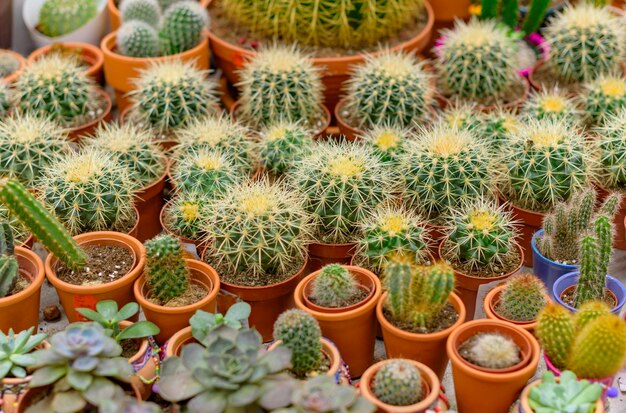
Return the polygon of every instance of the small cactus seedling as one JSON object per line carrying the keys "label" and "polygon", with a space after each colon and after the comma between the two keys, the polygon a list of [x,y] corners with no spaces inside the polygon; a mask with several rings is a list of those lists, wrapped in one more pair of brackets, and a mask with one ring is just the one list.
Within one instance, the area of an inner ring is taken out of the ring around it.
{"label": "small cactus seedling", "polygon": [[[12,104],[12,100],[13,92],[12,90],[6,82],[0,81],[0,120],[7,115],[10,109]],[[0,74],[0,80],[2,77],[0,72]],[[1,52],[0,56],[2,56]]]}
{"label": "small cactus seedling", "polygon": [[152,27],[157,27],[161,18],[161,9],[157,0],[122,0],[119,6],[119,10],[121,15],[121,20],[125,23],[133,21],[140,21],[145,23]]}
{"label": "small cactus seedling", "polygon": [[319,275],[312,281],[310,295],[316,304],[323,307],[334,308],[344,307],[350,305],[355,304],[355,301],[360,295],[361,290],[356,279],[347,268],[339,264],[330,264],[323,267],[320,271]]}
{"label": "small cactus seedling", "polygon": [[0,224],[0,298],[7,296],[15,284],[19,275],[19,268],[17,258],[15,257],[13,232],[10,225],[3,221]]}
{"label": "small cactus seedling", "polygon": [[549,119],[556,121],[563,121],[570,126],[574,126],[580,121],[581,113],[577,106],[577,102],[572,98],[568,96],[557,88],[542,91],[532,94],[526,101],[522,109],[522,118],[527,119],[534,119],[538,120]]}
{"label": "small cactus seedling", "polygon": [[291,371],[298,377],[306,377],[308,373],[314,372],[319,368],[322,358],[321,329],[316,319],[306,312],[298,309],[292,309],[286,311],[279,316],[274,325],[273,336],[275,340],[281,340],[283,345],[291,350],[291,362],[292,366]]}
{"label": "small cactus seedling", "polygon": [[124,22],[117,31],[116,40],[117,51],[126,56],[138,58],[147,57],[155,57],[159,55],[159,41],[157,31],[147,23],[137,20]]}
{"label": "small cactus seedling", "polygon": [[500,333],[480,333],[464,342],[465,352],[461,352],[462,356],[468,361],[481,367],[492,369],[503,369],[511,367],[520,362],[520,350],[516,343],[509,337]]}
{"label": "small cactus seedling", "polygon": [[39,12],[39,23],[37,27],[40,32],[49,37],[57,37],[71,33],[82,27],[97,15],[100,2],[93,0],[83,0],[79,1],[73,0],[45,0]]}
{"label": "small cactus seedling", "polygon": [[172,55],[180,53],[193,48],[200,43],[204,30],[208,27],[209,19],[208,13],[205,7],[195,0],[185,0],[174,3],[164,10],[163,16],[159,31],[159,37],[161,41],[161,50],[163,55]]}
{"label": "small cactus seedling", "polygon": [[537,336],[545,352],[556,367],[562,370],[566,365],[575,334],[574,322],[568,310],[556,303],[548,303],[544,309],[539,312],[537,319],[537,326],[535,330]]}
{"label": "small cactus seedling", "polygon": [[547,292],[543,283],[540,279],[529,273],[523,273],[513,276],[507,280],[500,296],[500,301],[496,308],[497,313],[501,316],[507,319],[520,322],[527,322],[535,320],[540,310],[544,308],[547,303]]}
{"label": "small cactus seedling", "polygon": [[290,122],[281,121],[265,128],[260,135],[260,141],[258,145],[258,149],[261,166],[273,174],[283,174],[288,172],[301,162],[303,158],[310,154],[313,143],[310,131],[302,125]]}
{"label": "small cactus seedling", "polygon": [[602,124],[607,117],[618,114],[622,110],[626,110],[626,80],[620,75],[604,75],[591,82],[584,85],[584,90],[580,97],[586,116],[587,122],[591,124]]}
{"label": "small cactus seedling", "polygon": [[383,162],[392,167],[398,166],[402,156],[406,151],[407,141],[410,137],[409,130],[387,124],[373,126],[366,132],[362,138],[364,144],[372,150],[373,154],[377,156]]}
{"label": "small cactus seedling", "polygon": [[146,251],[146,270],[148,284],[151,288],[150,296],[158,300],[160,303],[165,304],[181,296],[189,289],[190,281],[190,274],[189,269],[185,260],[182,246],[179,240],[171,235],[167,234],[158,236],[150,240],[145,243]]}
{"label": "small cactus seedling", "polygon": [[418,403],[423,397],[422,390],[421,375],[419,369],[407,360],[397,359],[393,359],[384,364],[375,374],[373,380],[372,391],[379,400],[384,403],[395,406],[409,406]]}
{"label": "small cactus seedling", "polygon": [[231,159],[217,151],[204,148],[195,151],[189,151],[179,157],[171,169],[171,177],[176,189],[185,192],[191,191],[205,194],[210,198],[222,197],[228,190],[228,189],[239,181],[241,177]]}
{"label": "small cactus seedling", "polygon": [[0,79],[8,76],[12,74],[19,69],[20,65],[19,61],[13,54],[0,51]]}
{"label": "small cactus seedling", "polygon": [[164,221],[165,227],[176,235],[197,241],[204,237],[204,225],[210,211],[210,203],[212,199],[203,193],[183,191],[177,193],[165,210],[164,217]]}
{"label": "small cactus seedling", "polygon": [[595,148],[594,154],[596,154],[599,164],[598,182],[603,186],[610,189],[621,189],[626,188],[626,107],[614,115],[608,117],[606,121],[601,127],[597,129],[597,137],[594,142]]}

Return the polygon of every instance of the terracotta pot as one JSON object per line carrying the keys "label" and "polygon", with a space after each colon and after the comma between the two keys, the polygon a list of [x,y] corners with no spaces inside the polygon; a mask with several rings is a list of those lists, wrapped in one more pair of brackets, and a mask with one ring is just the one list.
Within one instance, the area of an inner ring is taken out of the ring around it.
{"label": "terracotta pot", "polygon": [[456,19],[465,19],[469,18],[470,14],[469,8],[471,4],[471,0],[436,0],[432,2],[432,7],[434,11],[434,16],[437,21],[453,21]]}
{"label": "terracotta pot", "polygon": [[80,142],[81,138],[89,135],[93,135],[95,131],[102,122],[108,122],[111,118],[112,102],[110,96],[102,89],[98,88],[97,91],[98,95],[107,103],[104,109],[102,114],[96,119],[83,125],[76,127],[70,128],[68,131],[70,141]]}
{"label": "terracotta pot", "polygon": [[309,266],[308,268],[309,272],[316,271],[328,264],[336,263],[349,265],[356,251],[357,243],[335,244],[313,243],[308,245]]}
{"label": "terracotta pot", "polygon": [[[500,301],[502,292],[505,286],[501,285],[494,288],[487,294],[483,303],[483,308],[488,319],[503,321],[516,326],[534,334],[534,330],[537,324],[536,320],[524,322],[517,321],[508,319],[502,316],[495,310]],[[546,294],[547,303],[551,302],[550,297]]]}
{"label": "terracotta pot", "polygon": [[[536,339],[529,332],[499,320],[476,320],[465,323],[453,331],[446,344],[446,349],[452,364],[452,371],[459,412],[468,413],[499,413],[506,412],[535,372],[540,358],[540,348]],[[502,372],[495,371],[490,372],[480,369],[463,359],[457,350],[466,340],[475,335],[484,332],[497,332],[507,335],[521,347],[522,354],[530,354],[530,359],[527,364],[520,366],[516,371]],[[489,395],[498,395],[493,397]]]}
{"label": "terracotta pot", "polygon": [[377,407],[377,413],[419,413],[426,412],[438,399],[440,391],[440,381],[432,370],[424,364],[411,360],[405,360],[413,365],[419,370],[421,379],[421,384],[424,396],[422,400],[415,404],[407,406],[395,406],[387,404],[379,400],[374,394],[372,388],[375,375],[385,364],[389,363],[393,359],[381,361],[369,367],[363,374],[361,378],[359,387],[362,396]]}
{"label": "terracotta pot", "polygon": [[[158,359],[159,355],[153,356],[153,350],[148,339],[144,339],[140,341],[140,345],[135,355],[134,355],[127,360],[133,367],[136,374],[131,377],[131,381],[136,388],[140,393],[143,400],[146,400],[152,393],[152,384],[148,383],[155,379],[157,364],[155,358]],[[120,321],[120,328],[123,330],[134,323],[127,321]]]}
{"label": "terracotta pot", "polygon": [[216,309],[217,295],[220,288],[220,281],[217,272],[209,265],[201,261],[192,259],[185,259],[190,269],[192,282],[200,285],[207,290],[207,295],[196,303],[180,307],[167,307],[153,303],[146,298],[149,288],[145,274],[134,283],[134,292],[135,298],[141,307],[147,320],[151,321],[157,325],[161,331],[155,338],[159,343],[163,343],[178,331],[189,325],[189,320],[195,313],[198,310],[214,313]]}
{"label": "terracotta pot", "polygon": [[[613,242],[613,246],[618,249],[622,250],[626,250],[626,233],[624,225],[626,218],[626,199],[623,198],[620,204],[617,212],[614,218],[615,232]],[[600,200],[602,201],[609,195],[610,191],[603,186],[596,182],[594,184],[599,195]]]}
{"label": "terracotta pot", "polygon": [[109,245],[123,247],[130,251],[134,260],[134,264],[126,275],[110,283],[88,286],[70,284],[58,279],[55,270],[59,259],[50,253],[45,262],[45,270],[48,280],[52,283],[56,290],[69,322],[84,321],[83,317],[74,308],[89,308],[95,310],[96,303],[103,300],[115,300],[120,308],[126,304],[134,301],[132,289],[132,284],[141,274],[145,265],[145,249],[142,243],[130,235],[109,231],[83,233],[74,237],[80,246],[97,245]]}
{"label": "terracotta pot", "polygon": [[[109,19],[112,31],[116,31],[121,24],[121,15],[117,3],[121,2],[118,0],[107,0],[107,8],[109,16]],[[206,7],[211,0],[200,0],[200,3]]]}
{"label": "terracotta pot", "polygon": [[[103,70],[104,56],[101,50],[97,47],[87,43],[77,42],[64,42],[59,44],[65,48],[78,49],[82,56],[84,63],[90,67],[85,71],[86,75],[93,77],[100,85],[104,82]],[[47,55],[54,44],[35,49],[28,57],[28,62],[33,63],[43,56]]]}
{"label": "terracotta pot", "polygon": [[302,299],[307,308],[317,312],[326,313],[343,313],[348,312],[362,306],[362,303],[370,300],[373,296],[376,289],[376,285],[371,278],[364,274],[360,273],[355,273],[354,276],[360,289],[365,291],[366,295],[361,302],[347,306],[341,307],[327,307],[316,304],[309,298],[312,294],[313,284],[313,278],[307,282],[304,287],[304,293]]}
{"label": "terracotta pot", "polygon": [[523,265],[527,267],[533,267],[533,260],[531,242],[534,235],[542,226],[545,215],[544,213],[527,210],[516,206],[511,203],[506,201],[500,196],[500,201],[512,214],[513,219],[523,224],[517,227],[518,233],[516,240],[522,248],[524,255]]}
{"label": "terracotta pot", "polygon": [[161,177],[148,185],[135,192],[136,199],[135,204],[137,210],[139,214],[137,238],[143,242],[157,235],[161,232],[160,212],[164,205],[163,192],[165,187],[166,171],[164,171]]}
{"label": "terracotta pot", "polygon": [[441,243],[446,236],[446,231],[447,231],[445,226],[437,225],[426,222],[425,226],[428,235],[428,239],[432,241],[429,245],[429,250],[432,256],[437,259],[440,259],[439,252],[439,247]]}
{"label": "terracotta pot", "polygon": [[351,126],[348,121],[343,118],[342,112],[348,100],[344,98],[339,101],[335,107],[334,113],[340,133],[349,141],[354,141],[364,135],[364,131],[356,127]]}
{"label": "terracotta pot", "polygon": [[118,108],[122,111],[129,106],[129,102],[125,95],[136,88],[135,87],[132,80],[138,76],[139,71],[149,66],[154,62],[160,62],[178,60],[193,62],[199,70],[209,70],[209,56],[208,41],[207,37],[203,37],[203,40],[195,47],[182,53],[174,55],[150,58],[135,58],[125,56],[116,52],[116,31],[104,37],[101,43],[101,48],[104,54],[104,72],[107,83],[114,89]]}
{"label": "terracotta pot", "polygon": [[[343,84],[349,77],[352,66],[365,62],[365,54],[359,53],[354,55],[337,57],[317,58],[312,59],[314,65],[322,70],[323,81],[325,88],[325,104],[332,113],[339,99]],[[239,80],[238,70],[242,69],[246,61],[253,56],[255,52],[230,43],[217,36],[214,32],[210,31],[209,34],[211,50],[215,56],[217,66],[223,70],[225,75],[232,84],[237,84]],[[434,23],[434,15],[432,7],[428,0],[424,2],[427,21],[423,30],[413,38],[392,48],[392,51],[404,51],[418,54],[428,46],[431,37]],[[375,52],[371,55],[377,55],[382,52]]]}
{"label": "terracotta pot", "polygon": [[[540,384],[543,380],[536,380],[531,383],[525,387],[520,397],[519,413],[536,413],[530,406],[529,402],[529,398],[530,390]],[[604,404],[600,398],[596,403],[593,413],[605,413]],[[559,382],[559,378],[557,376],[556,381]]]}
{"label": "terracotta pot", "polygon": [[10,328],[17,332],[33,327],[37,330],[39,318],[40,296],[41,289],[45,276],[43,263],[37,254],[28,249],[19,246],[15,248],[15,255],[18,261],[20,276],[29,280],[30,284],[27,288],[16,294],[6,297],[0,298],[0,330],[7,333]]}
{"label": "terracotta pot", "polygon": [[[342,362],[341,356],[336,346],[331,342],[329,340],[322,337],[320,340],[322,345],[322,351],[327,358],[330,362],[329,370],[325,374],[326,376],[335,377],[339,374],[339,369],[341,368]],[[269,351],[273,350],[279,346],[283,342],[281,340],[277,340],[268,348],[268,352]]]}
{"label": "terracotta pot", "polygon": [[[530,85],[529,80],[525,77],[520,75],[519,77],[523,83],[524,90],[521,96],[512,101],[505,104],[481,105],[483,104],[476,103],[476,109],[481,112],[488,113],[501,109],[517,112],[522,107],[526,101],[530,92]],[[450,101],[448,97],[437,93],[436,98],[442,110],[444,110],[450,105]]]}
{"label": "terracotta pot", "polygon": [[465,321],[465,308],[463,303],[459,297],[453,293],[449,297],[448,302],[453,305],[459,316],[456,322],[451,326],[444,330],[438,332],[427,334],[422,334],[407,332],[396,327],[385,318],[383,312],[383,306],[387,298],[387,293],[384,292],[376,307],[376,315],[382,329],[384,343],[387,357],[392,358],[407,358],[424,364],[434,371],[440,380],[442,380],[448,363],[448,357],[445,350],[445,344],[450,334]]}
{"label": "terracotta pot", "polygon": [[307,307],[303,297],[305,293],[307,284],[319,275],[320,271],[314,272],[303,279],[297,286],[294,293],[295,304],[299,308],[311,314],[319,323],[322,330],[322,334],[336,344],[345,361],[348,365],[352,376],[358,377],[372,364],[376,332],[375,306],[380,298],[382,291],[381,283],[377,276],[368,270],[359,267],[345,266],[349,271],[361,279],[368,278],[374,287],[374,293],[370,299],[362,301],[360,306],[344,312],[320,312]]}
{"label": "terracotta pot", "polygon": [[200,256],[202,251],[205,249],[208,244],[202,240],[196,240],[184,237],[176,233],[169,228],[166,223],[166,216],[168,208],[170,207],[173,201],[169,200],[163,207],[160,212],[159,216],[160,224],[163,230],[167,233],[179,239],[183,244],[188,245],[194,247],[198,256]]}
{"label": "terracotta pot", "polygon": [[1,79],[0,80],[1,81],[6,83],[10,83],[14,82],[26,66],[27,62],[25,58],[20,54],[14,51],[6,49],[0,49],[0,54],[3,53],[9,54],[15,57],[19,61],[19,66],[17,70],[13,73]]}
{"label": "terracotta pot", "polygon": [[[466,309],[466,321],[473,320],[475,313],[478,290],[483,284],[491,283],[495,281],[499,281],[504,280],[519,271],[522,266],[524,257],[524,253],[520,245],[516,244],[520,258],[519,264],[511,271],[503,275],[495,277],[481,277],[471,276],[454,269],[456,284],[455,290],[463,302]],[[439,246],[439,256],[444,257],[442,255],[446,241],[444,239]]]}
{"label": "terracotta pot", "polygon": [[185,344],[196,342],[192,335],[191,325],[182,329],[171,336],[167,343],[165,347],[165,359],[174,356],[180,356],[182,348]]}
{"label": "terracotta pot", "polygon": [[35,239],[33,235],[31,234],[25,241],[18,245],[24,248],[31,249],[34,243]]}

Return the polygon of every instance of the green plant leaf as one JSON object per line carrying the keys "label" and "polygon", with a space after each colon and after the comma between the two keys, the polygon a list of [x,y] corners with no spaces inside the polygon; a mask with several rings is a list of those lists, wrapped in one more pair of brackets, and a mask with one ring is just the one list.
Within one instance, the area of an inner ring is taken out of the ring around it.
{"label": "green plant leaf", "polygon": [[85,391],[91,384],[93,380],[93,376],[91,374],[77,371],[70,369],[66,376],[67,380],[71,387],[77,390],[81,391]]}
{"label": "green plant leaf", "polygon": [[39,387],[48,385],[54,383],[65,375],[67,370],[66,366],[44,366],[33,373],[31,381],[29,383],[29,387]]}
{"label": "green plant leaf", "polygon": [[0,379],[4,378],[8,374],[14,364],[10,361],[8,360],[4,360],[0,362]]}
{"label": "green plant leaf", "polygon": [[86,406],[86,402],[81,396],[79,392],[75,391],[68,391],[70,392],[58,393],[53,396],[52,405],[55,413],[70,413],[82,411]]}
{"label": "green plant leaf", "polygon": [[187,404],[189,411],[194,413],[219,412],[223,412],[227,404],[226,396],[223,393],[212,390],[210,391],[206,391],[191,399]]}
{"label": "green plant leaf", "polygon": [[159,394],[166,400],[173,402],[177,402],[189,399],[201,393],[204,389],[202,385],[194,379],[192,372],[185,367],[179,357],[174,357],[167,358],[163,364],[162,377],[159,383]]}
{"label": "green plant leaf", "polygon": [[251,384],[246,384],[241,387],[236,391],[230,394],[228,398],[229,404],[238,407],[244,407],[251,404],[258,398],[260,394],[260,390],[258,386]]}
{"label": "green plant leaf", "polygon": [[26,377],[27,373],[25,369],[23,367],[19,366],[13,366],[11,370],[11,372],[12,376],[18,378],[22,378]]}
{"label": "green plant leaf", "polygon": [[145,338],[149,336],[153,336],[159,334],[160,330],[155,324],[148,321],[139,321],[129,326],[124,329],[117,335],[116,339],[118,342],[129,339]]}
{"label": "green plant leaf", "polygon": [[92,321],[94,321],[100,324],[104,327],[108,327],[108,320],[105,318],[99,313],[93,310],[86,308],[77,308],[76,311],[88,319]]}
{"label": "green plant leaf", "polygon": [[15,364],[22,366],[29,366],[35,363],[35,358],[33,355],[29,354],[14,354],[10,356],[10,360]]}
{"label": "green plant leaf", "polygon": [[105,300],[97,303],[96,308],[97,312],[101,314],[107,321],[115,321],[116,316],[118,313],[118,307],[117,303],[113,300]]}
{"label": "green plant leaf", "polygon": [[238,302],[234,304],[228,309],[226,313],[225,318],[229,320],[234,320],[238,321],[247,320],[251,313],[251,307],[248,303],[241,301],[243,302]]}
{"label": "green plant leaf", "polygon": [[121,321],[126,320],[132,317],[139,312],[139,306],[136,302],[131,302],[122,307],[122,309],[117,313],[116,317],[116,321]]}

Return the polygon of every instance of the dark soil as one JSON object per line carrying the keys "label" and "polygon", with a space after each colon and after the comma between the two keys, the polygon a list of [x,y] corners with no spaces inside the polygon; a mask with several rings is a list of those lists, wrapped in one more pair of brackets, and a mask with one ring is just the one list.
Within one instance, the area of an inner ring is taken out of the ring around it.
{"label": "dark soil", "polygon": [[453,325],[458,319],[459,315],[452,305],[448,303],[436,317],[424,328],[417,327],[412,324],[405,321],[396,319],[391,315],[389,311],[383,308],[383,315],[392,325],[406,332],[420,334],[430,334],[445,330]]}
{"label": "dark soil", "polygon": [[208,292],[202,285],[192,282],[189,287],[187,291],[181,296],[173,299],[167,302],[163,302],[163,301],[155,297],[153,297],[148,294],[147,299],[154,304],[166,307],[181,307],[193,304],[199,301],[207,296]]}
{"label": "dark soil", "polygon": [[97,285],[109,283],[121,278],[131,270],[134,261],[131,251],[123,247],[106,245],[91,245],[83,247],[88,256],[87,264],[83,269],[76,271],[70,269],[62,263],[58,263],[56,269],[56,274],[59,279],[65,282],[75,285]]}
{"label": "dark soil", "polygon": [[[568,305],[575,308],[575,294],[576,288],[569,288],[564,291],[561,296],[562,301]],[[605,303],[610,307],[608,308],[614,308],[617,304],[616,300],[614,296],[609,289],[605,288],[604,293],[602,300]]]}
{"label": "dark soil", "polygon": [[[480,337],[482,332],[471,337],[462,344],[458,349],[460,356],[468,362],[483,368],[489,368],[489,367],[481,365],[472,358],[470,350],[474,344],[476,340]],[[516,345],[519,353],[521,353],[521,349]],[[507,368],[511,367],[517,363],[510,366],[506,367]],[[519,359],[522,359],[521,354]]]}
{"label": "dark soil", "polygon": [[[526,87],[525,82],[527,81],[518,76],[509,88],[495,95],[472,101],[474,103],[484,106],[492,106],[501,105],[499,106],[510,104],[520,99],[524,95]],[[458,98],[451,92],[438,78],[437,86],[438,90],[440,90],[442,95],[446,98],[452,101]],[[463,101],[468,99],[457,97]]]}
{"label": "dark soil", "polygon": [[173,411],[173,407],[171,403],[163,399],[156,393],[152,393],[148,400],[160,406],[161,410],[162,413],[172,413]]}
{"label": "dark soil", "polygon": [[362,286],[359,286],[359,292],[349,299],[344,305],[336,307],[330,307],[324,306],[318,303],[314,297],[308,295],[308,299],[313,303],[321,307],[332,308],[338,308],[351,306],[357,304],[366,299],[370,295],[370,291]]}
{"label": "dark soil", "polygon": [[452,250],[448,245],[444,244],[442,251],[442,258],[450,263],[455,270],[472,277],[489,278],[493,278],[505,275],[516,269],[519,266],[521,259],[518,248],[512,249],[507,256],[505,256],[501,265],[494,264],[486,268],[478,268],[472,267],[467,263],[462,262],[456,258],[452,252]]}
{"label": "dark soil", "polygon": [[141,345],[141,340],[129,339],[125,340],[124,340],[119,344],[121,345],[123,350],[121,356],[128,359],[132,357],[138,352]]}

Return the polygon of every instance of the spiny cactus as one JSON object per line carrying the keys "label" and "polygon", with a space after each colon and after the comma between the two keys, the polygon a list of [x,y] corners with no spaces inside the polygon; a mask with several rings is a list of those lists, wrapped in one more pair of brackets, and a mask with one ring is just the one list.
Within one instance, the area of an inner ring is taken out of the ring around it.
{"label": "spiny cactus", "polygon": [[513,340],[509,337],[500,333],[480,333],[470,339],[472,345],[468,344],[466,358],[471,362],[481,367],[492,369],[504,369],[515,365],[520,362],[520,349]]}
{"label": "spiny cactus", "polygon": [[321,329],[316,319],[306,312],[298,309],[292,309],[284,312],[280,315],[274,324],[273,336],[275,340],[281,340],[283,345],[291,350],[291,362],[292,366],[291,370],[297,377],[305,377],[309,372],[313,372],[319,368],[322,358]]}
{"label": "spiny cactus", "polygon": [[83,0],[79,1],[73,0],[45,0],[39,12],[39,19],[38,30],[45,35],[49,37],[58,37],[73,32],[82,27],[97,15],[100,2],[93,0]]}
{"label": "spiny cactus", "polygon": [[602,124],[607,117],[619,113],[621,110],[626,109],[626,79],[621,75],[604,75],[591,82],[584,85],[584,90],[580,97],[586,116],[587,122],[593,124]]}
{"label": "spiny cactus", "polygon": [[570,199],[571,195],[586,187],[593,175],[589,151],[581,134],[564,121],[547,120],[529,120],[525,126],[512,135],[504,145],[500,160],[501,176],[500,188],[503,193],[513,204],[522,208],[540,212],[547,211],[558,202]]}
{"label": "spiny cactus", "polygon": [[393,359],[383,365],[375,374],[373,380],[372,391],[379,400],[384,403],[395,406],[408,406],[418,403],[423,397],[422,391],[421,375],[419,369],[410,362],[406,360],[398,359]]}
{"label": "spiny cactus", "polygon": [[309,218],[304,209],[302,199],[292,191],[287,190],[281,183],[271,184],[266,180],[254,181],[249,180],[233,187],[221,198],[216,200],[211,207],[211,218],[206,226],[207,240],[212,240],[206,255],[209,262],[219,270],[222,277],[247,285],[264,285],[286,277],[295,274],[304,260],[305,254],[305,244],[310,236]]}
{"label": "spiny cactus", "polygon": [[0,51],[0,79],[1,79],[12,74],[19,69],[20,63],[18,59],[12,54]]}
{"label": "spiny cactus", "polygon": [[280,121],[265,128],[260,135],[260,141],[258,145],[258,149],[261,166],[271,173],[278,174],[283,174],[294,168],[302,159],[310,154],[313,143],[311,136],[311,132],[305,127],[297,123]]}
{"label": "spiny cactus", "polygon": [[507,33],[506,29],[500,26],[493,20],[480,21],[472,19],[468,24],[458,20],[453,30],[447,30],[443,32],[444,42],[439,50],[440,54],[437,59],[437,67],[443,88],[452,95],[477,101],[496,96],[510,89],[516,78],[517,52],[515,42]]}
{"label": "spiny cactus", "polygon": [[513,276],[507,280],[500,296],[500,301],[496,309],[498,314],[507,319],[522,322],[527,322],[535,320],[540,310],[544,308],[547,302],[547,292],[543,283],[540,279],[529,273],[522,273]]}
{"label": "spiny cactus", "polygon": [[14,285],[19,274],[19,267],[18,262],[14,254],[14,240],[11,226],[6,222],[1,221],[0,224],[0,298],[5,297],[10,292]]}
{"label": "spiny cactus", "polygon": [[132,180],[142,187],[150,184],[162,176],[165,170],[165,155],[157,144],[153,142],[151,133],[133,124],[106,124],[98,129],[94,137],[86,140],[86,146],[110,155],[120,163],[128,168]]}
{"label": "spiny cactus", "polygon": [[178,239],[171,235],[167,234],[158,236],[150,240],[145,243],[146,253],[146,272],[148,285],[151,287],[151,296],[159,300],[162,304],[166,304],[172,300],[181,296],[189,289],[190,281],[190,272],[184,257],[182,245]]}
{"label": "spiny cactus", "polygon": [[449,127],[440,122],[429,129],[422,129],[417,139],[411,142],[406,155],[401,161],[405,168],[403,175],[404,183],[403,199],[416,208],[427,218],[431,220],[449,212],[449,208],[456,208],[471,199],[492,194],[490,184],[492,177],[489,168],[489,159],[484,146],[473,133],[467,130]]}
{"label": "spiny cactus", "polygon": [[305,198],[305,208],[312,215],[316,230],[316,238],[322,242],[336,243],[353,242],[358,235],[359,226],[373,208],[389,197],[393,187],[388,169],[367,147],[346,143],[324,142],[315,146],[311,155],[303,160],[293,172],[293,181],[296,187]]}
{"label": "spiny cactus", "polygon": [[177,235],[193,240],[199,240],[203,238],[204,234],[204,223],[210,213],[210,206],[211,198],[204,193],[184,191],[179,191],[171,201],[164,214],[164,225],[171,231]]}
{"label": "spiny cactus", "polygon": [[548,303],[544,309],[539,312],[537,319],[538,323],[535,332],[545,352],[556,367],[562,370],[566,365],[574,338],[575,334],[574,322],[568,310],[556,303]]}
{"label": "spiny cactus", "polygon": [[552,4],[551,0],[533,0],[525,2],[528,5],[523,21],[520,22],[520,9],[518,0],[483,0],[480,2],[481,8],[481,13],[480,15],[482,19],[498,19],[502,23],[508,26],[510,31],[515,31],[519,28],[522,35],[525,37],[537,31],[544,19],[549,6]]}
{"label": "spiny cactus", "polygon": [[182,156],[178,157],[176,163],[172,165],[171,172],[172,180],[177,190],[186,191],[194,191],[205,194],[210,198],[220,197],[226,193],[230,187],[237,183],[241,177],[231,159],[217,151],[204,148],[194,151],[188,151]]}
{"label": "spiny cactus", "polygon": [[138,78],[134,79],[136,88],[128,94],[132,102],[132,112],[141,121],[147,121],[148,125],[161,132],[182,126],[198,117],[215,113],[218,100],[216,93],[216,82],[205,78],[206,72],[196,69],[192,62],[185,62],[178,60],[172,61],[154,62],[147,68],[142,70]]}
{"label": "spiny cactus", "polygon": [[469,102],[462,100],[456,100],[453,104],[447,107],[438,115],[441,122],[450,128],[461,129],[471,129],[477,126],[477,117],[479,117],[479,111],[475,103]]}
{"label": "spiny cactus", "polygon": [[523,125],[521,121],[514,110],[501,108],[499,106],[496,110],[486,113],[477,113],[474,119],[469,121],[467,128],[474,133],[479,140],[483,142],[489,152],[497,154],[501,152],[502,145],[506,142],[510,134],[517,132]]}
{"label": "spiny cactus", "polygon": [[300,121],[307,125],[312,125],[320,116],[323,95],[320,70],[314,67],[310,59],[305,55],[295,45],[290,47],[280,46],[273,46],[259,52],[248,62],[240,74],[241,81],[238,85],[241,93],[240,117],[246,122],[257,127],[273,123],[281,119],[296,122]]}
{"label": "spiny cactus", "polygon": [[582,305],[574,315],[574,326],[576,331],[580,331],[588,324],[594,320],[602,316],[610,313],[610,309],[607,304],[601,301],[588,301]]}
{"label": "spiny cactus", "polygon": [[387,124],[373,126],[366,132],[362,138],[364,145],[370,148],[374,155],[378,156],[381,161],[387,164],[392,168],[399,165],[401,157],[406,152],[407,141],[410,137],[409,130]]}
{"label": "spiny cactus", "polygon": [[157,0],[122,0],[119,7],[121,18],[124,23],[134,21],[140,21],[145,23],[152,27],[157,27],[161,18],[161,9]]}
{"label": "spiny cactus", "polygon": [[333,308],[343,307],[354,303],[354,299],[359,296],[360,288],[356,279],[347,268],[339,264],[328,264],[321,269],[319,275],[311,282],[311,296],[317,305],[324,307]]}
{"label": "spiny cactus", "polygon": [[9,209],[0,201],[0,222],[4,222],[8,223],[11,228],[13,235],[14,241],[16,245],[20,245],[24,243],[31,235],[29,230],[19,219],[15,214],[11,213]]}
{"label": "spiny cactus", "polygon": [[158,34],[156,30],[148,24],[142,21],[134,20],[123,23],[119,28],[116,37],[116,42],[117,50],[123,55],[130,57],[154,57],[159,56],[159,43]]}
{"label": "spiny cactus", "polygon": [[[0,81],[0,119],[7,115],[10,109],[12,104],[12,100],[13,92],[7,83]],[[0,80],[2,77],[2,73],[0,73]]]}
{"label": "spiny cactus", "polygon": [[424,62],[420,62],[414,54],[386,51],[379,55],[366,57],[365,63],[354,68],[346,87],[347,102],[345,109],[359,128],[368,128],[380,124],[395,124],[401,127],[411,126],[415,122],[419,122],[430,116],[430,108],[435,92],[433,77],[426,69]]}
{"label": "spiny cactus", "polygon": [[185,0],[173,4],[164,11],[163,17],[159,31],[159,37],[161,41],[161,50],[163,55],[171,55],[181,53],[194,47],[199,44],[203,34],[203,30],[207,28],[209,21],[208,11],[196,0]]}
{"label": "spiny cactus", "polygon": [[545,38],[550,46],[548,64],[561,82],[570,83],[591,80],[600,75],[609,73],[618,68],[624,54],[625,42],[625,36],[622,28],[624,23],[607,8],[598,8],[584,1],[575,6],[568,6],[554,18],[552,18],[544,33]]}
{"label": "spiny cactus", "polygon": [[41,175],[43,169],[60,156],[68,154],[70,150],[67,134],[55,122],[27,114],[22,115],[18,114],[0,121],[0,175],[14,177],[29,187],[33,187]]}
{"label": "spiny cactus", "polygon": [[137,186],[131,179],[127,168],[110,155],[93,148],[88,148],[74,155],[62,158],[49,165],[45,170],[39,182],[40,197],[51,209],[58,218],[74,235],[90,231],[113,230],[128,231],[133,225],[136,217],[133,205],[133,193]]}
{"label": "spiny cactus", "polygon": [[594,142],[595,148],[594,154],[596,154],[599,164],[598,181],[605,187],[611,189],[620,189],[626,187],[626,107],[614,115],[610,115],[601,127],[596,130],[597,136]]}
{"label": "spiny cactus", "polygon": [[521,115],[523,119],[538,119],[536,120],[550,119],[556,121],[562,121],[571,126],[575,126],[578,122],[581,114],[576,101],[557,88],[541,91],[532,94],[526,101],[523,106]]}

